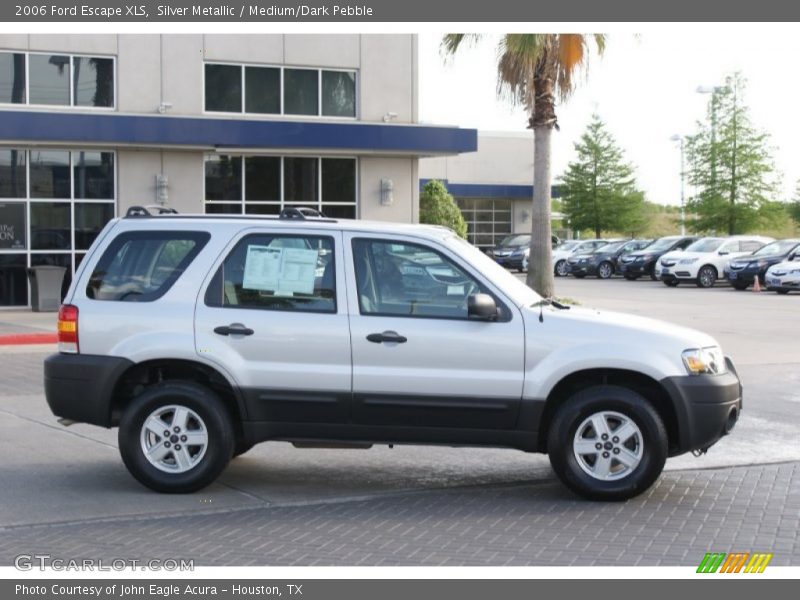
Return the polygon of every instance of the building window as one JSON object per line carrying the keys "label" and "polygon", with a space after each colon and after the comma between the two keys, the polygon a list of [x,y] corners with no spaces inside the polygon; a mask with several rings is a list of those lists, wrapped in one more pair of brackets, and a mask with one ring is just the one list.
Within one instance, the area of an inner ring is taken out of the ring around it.
{"label": "building window", "polygon": [[356,118],[356,71],[223,64],[205,63],[205,110],[209,112],[317,116]]}
{"label": "building window", "polygon": [[0,103],[63,106],[113,108],[115,104],[115,59],[106,57],[80,56],[62,54],[22,53],[0,52]]}
{"label": "building window", "polygon": [[25,54],[19,53],[0,52],[0,102],[5,103],[22,104],[26,103],[26,77]]}
{"label": "building window", "polygon": [[511,200],[507,199],[472,198],[455,198],[468,226],[467,240],[478,247],[491,247],[512,232]]}
{"label": "building window", "polygon": [[62,293],[66,293],[75,269],[106,223],[114,217],[116,196],[115,153],[81,150],[45,150],[1,149],[0,154],[0,306],[24,306],[28,304],[28,286],[24,268],[40,265],[54,265],[67,267]]}
{"label": "building window", "polygon": [[256,214],[277,215],[284,206],[306,206],[318,209],[328,216],[339,218],[355,218],[357,201],[357,162],[355,158],[252,156],[244,157],[212,154],[205,158],[205,212],[216,214]]}

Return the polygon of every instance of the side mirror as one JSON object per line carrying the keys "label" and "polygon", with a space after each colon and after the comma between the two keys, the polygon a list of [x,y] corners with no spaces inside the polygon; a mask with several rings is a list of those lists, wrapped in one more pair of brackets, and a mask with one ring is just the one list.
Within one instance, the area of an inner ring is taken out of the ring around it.
{"label": "side mirror", "polygon": [[468,296],[468,318],[476,320],[495,321],[498,317],[498,309],[493,297],[487,294],[479,293]]}

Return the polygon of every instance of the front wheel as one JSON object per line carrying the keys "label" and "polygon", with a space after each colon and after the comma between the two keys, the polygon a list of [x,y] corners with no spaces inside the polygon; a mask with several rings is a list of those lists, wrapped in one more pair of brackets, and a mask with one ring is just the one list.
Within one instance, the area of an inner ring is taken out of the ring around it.
{"label": "front wheel", "polygon": [[668,454],[668,438],[662,419],[650,403],[640,394],[622,386],[597,385],[575,393],[560,406],[554,416],[549,429],[547,447],[551,465],[561,481],[574,492],[590,500],[622,501],[643,493],[657,480],[663,469]]}
{"label": "front wheel", "polygon": [[555,266],[555,275],[561,277],[566,277],[568,273],[567,272],[567,267],[566,260],[559,260]]}
{"label": "front wheel", "polygon": [[118,437],[120,453],[127,470],[142,484],[156,491],[168,493],[188,493],[202,489],[214,481],[227,466],[234,452],[235,436],[231,419],[220,398],[210,389],[192,382],[167,381],[148,388],[125,409],[120,422]]}
{"label": "front wheel", "polygon": [[608,279],[612,277],[614,273],[614,268],[612,264],[608,261],[604,261],[598,266],[597,273],[598,278],[603,279]]}
{"label": "front wheel", "polygon": [[706,265],[701,268],[698,273],[697,286],[703,288],[710,288],[715,285],[718,275],[714,266]]}

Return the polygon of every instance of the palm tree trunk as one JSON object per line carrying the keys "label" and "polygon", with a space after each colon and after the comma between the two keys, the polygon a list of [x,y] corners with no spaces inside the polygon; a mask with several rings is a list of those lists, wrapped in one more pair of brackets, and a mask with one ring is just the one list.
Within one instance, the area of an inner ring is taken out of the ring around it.
{"label": "palm tree trunk", "polygon": [[[546,298],[554,296],[554,275],[552,262],[551,227],[551,134],[556,121],[554,106],[555,102],[552,77],[543,76],[541,70],[534,78],[535,101],[530,122],[534,132],[534,159],[532,216],[529,264],[526,283],[540,295]],[[547,59],[545,57],[540,64],[540,69]]]}

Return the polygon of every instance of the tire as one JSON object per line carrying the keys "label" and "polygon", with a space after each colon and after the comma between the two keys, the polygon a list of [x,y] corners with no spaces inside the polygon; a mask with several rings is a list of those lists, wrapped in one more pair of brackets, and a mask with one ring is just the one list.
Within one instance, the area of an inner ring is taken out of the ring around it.
{"label": "tire", "polygon": [[746,290],[749,286],[749,284],[740,282],[736,282],[731,284],[734,290],[741,291],[742,291]]}
{"label": "tire", "polygon": [[649,276],[652,281],[657,281],[659,280],[659,276],[657,275],[655,270],[655,266],[648,271]]}
{"label": "tire", "polygon": [[556,264],[554,270],[555,275],[559,277],[563,277],[567,276],[566,267],[566,260],[559,260]]}
{"label": "tire", "polygon": [[[189,493],[202,489],[217,479],[231,459],[234,451],[235,435],[231,418],[217,394],[202,385],[183,381],[167,381],[148,388],[125,409],[120,422],[118,437],[120,451],[124,464],[133,477],[150,489],[166,493]],[[151,459],[144,454],[147,446],[159,453],[160,457]],[[198,439],[198,445],[186,444],[188,435]],[[153,427],[154,419],[163,422],[164,432],[160,431],[161,424]],[[169,441],[164,434],[178,426],[178,431],[171,431]],[[184,419],[176,409],[186,410]],[[177,412],[178,423],[173,422]]]}
{"label": "tire", "polygon": [[679,285],[680,281],[678,280],[662,280],[663,283],[668,287],[676,287]]}
{"label": "tire", "polygon": [[607,261],[603,261],[598,265],[597,270],[597,277],[600,279],[608,279],[612,277],[614,273],[614,268],[612,264]]}
{"label": "tire", "polygon": [[[624,387],[611,385],[598,385],[577,392],[558,407],[549,428],[547,448],[551,464],[558,478],[573,492],[589,500],[622,501],[643,493],[657,480],[663,469],[668,453],[668,438],[662,419],[652,405],[640,394]],[[610,444],[611,448],[603,451],[606,457],[596,454],[592,418],[606,425],[610,437],[595,443]],[[613,434],[623,426],[633,434],[614,443]],[[625,457],[631,466],[626,466],[613,454],[614,450],[621,450],[616,456]],[[603,467],[608,467],[608,476],[602,477]],[[581,447],[589,450],[588,454],[580,454]]]}
{"label": "tire", "polygon": [[716,283],[718,276],[716,268],[711,265],[705,265],[698,270],[697,286],[701,288],[712,288]]}

